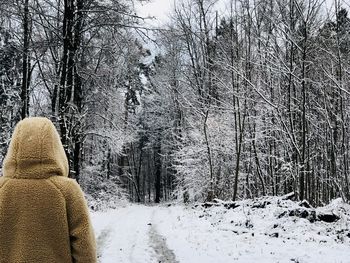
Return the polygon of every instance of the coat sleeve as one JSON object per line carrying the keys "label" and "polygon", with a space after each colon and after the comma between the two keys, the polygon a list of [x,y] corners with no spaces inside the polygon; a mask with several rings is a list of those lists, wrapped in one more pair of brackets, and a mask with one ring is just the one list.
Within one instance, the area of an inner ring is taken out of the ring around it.
{"label": "coat sleeve", "polygon": [[70,180],[70,185],[67,190],[66,203],[67,207],[67,217],[69,229],[70,237],[72,259],[74,263],[96,263],[97,261],[96,244],[95,237],[91,222],[89,215],[88,207],[82,191],[78,183],[74,180]]}

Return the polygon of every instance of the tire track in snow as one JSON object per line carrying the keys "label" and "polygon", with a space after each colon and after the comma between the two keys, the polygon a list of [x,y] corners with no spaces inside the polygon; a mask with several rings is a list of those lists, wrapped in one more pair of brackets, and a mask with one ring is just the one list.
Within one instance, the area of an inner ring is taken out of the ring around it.
{"label": "tire track in snow", "polygon": [[97,236],[98,258],[98,263],[113,263],[117,262],[126,263],[179,263],[174,253],[167,245],[166,238],[157,231],[157,224],[153,220],[157,213],[158,207],[140,206],[134,206],[124,208],[120,208],[114,211],[106,218],[100,217],[99,220],[104,223],[100,228]]}
{"label": "tire track in snow", "polygon": [[[173,251],[173,250],[169,249],[166,243],[166,238],[160,234],[158,232],[153,224],[150,224],[149,237],[149,241],[150,239],[151,246],[154,250],[156,254],[157,260],[158,263],[179,263],[179,261],[177,261],[176,256]],[[153,210],[152,217],[153,219],[155,211],[155,210]]]}
{"label": "tire track in snow", "polygon": [[153,209],[150,207],[138,205],[131,205],[127,207],[120,207],[107,213],[100,213],[94,216],[94,221],[100,223],[97,233],[98,255],[98,263],[114,263],[118,262],[123,263],[153,263],[158,262],[153,247],[150,246],[150,241],[149,232],[150,228],[148,224],[151,220]]}
{"label": "tire track in snow", "polygon": [[106,245],[107,244],[112,233],[111,227],[109,226],[104,229],[103,229],[97,238],[96,242],[97,244],[97,254],[98,262],[101,262],[101,259],[103,251]]}

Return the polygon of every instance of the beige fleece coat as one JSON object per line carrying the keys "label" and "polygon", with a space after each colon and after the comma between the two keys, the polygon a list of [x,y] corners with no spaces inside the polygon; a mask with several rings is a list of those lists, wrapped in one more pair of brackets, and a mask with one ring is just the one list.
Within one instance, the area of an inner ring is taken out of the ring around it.
{"label": "beige fleece coat", "polygon": [[3,164],[3,175],[0,179],[0,263],[96,263],[96,244],[87,206],[83,193],[76,181],[68,178],[68,162],[58,134],[52,122],[45,118],[27,118],[18,123],[13,134],[9,149]]}

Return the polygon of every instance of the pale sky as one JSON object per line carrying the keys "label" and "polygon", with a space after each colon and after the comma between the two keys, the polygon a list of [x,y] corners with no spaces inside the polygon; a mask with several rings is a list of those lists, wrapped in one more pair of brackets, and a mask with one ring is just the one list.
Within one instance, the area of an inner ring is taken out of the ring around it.
{"label": "pale sky", "polygon": [[[182,0],[153,0],[142,2],[136,0],[134,2],[137,15],[144,17],[153,17],[156,19],[145,19],[145,26],[152,27],[160,28],[166,24],[169,20],[169,14],[173,11],[174,7],[174,2]],[[325,16],[329,15],[334,16],[334,14],[331,10],[335,7],[334,6],[335,1],[340,1],[342,7],[347,8],[350,12],[350,0],[324,0],[324,4],[328,7],[327,8]],[[231,0],[218,0],[216,5],[216,9],[219,10],[219,13],[225,12],[227,9],[227,3]],[[151,40],[149,43],[145,43],[147,47],[151,49],[153,54],[157,53],[158,48]],[[148,31],[144,33],[146,33],[149,37],[152,37],[153,33]]]}
{"label": "pale sky", "polygon": [[169,13],[171,12],[173,5],[174,0],[151,0],[150,2],[144,3],[137,2],[135,5],[138,16],[139,15],[143,17],[154,17],[157,19],[155,20],[149,21],[149,23],[155,26],[159,26],[167,22],[168,20]]}
{"label": "pale sky", "polygon": [[[172,10],[174,5],[174,0],[151,0],[148,2],[141,3],[137,0],[135,5],[138,15],[144,17],[154,17],[157,19],[147,22],[154,26],[160,26],[167,22],[169,14]],[[327,7],[330,9],[334,8],[334,2],[339,1],[341,4],[341,6],[347,8],[350,12],[350,0],[328,0],[324,0]],[[226,3],[229,1],[225,0],[219,0],[219,10],[225,10]]]}

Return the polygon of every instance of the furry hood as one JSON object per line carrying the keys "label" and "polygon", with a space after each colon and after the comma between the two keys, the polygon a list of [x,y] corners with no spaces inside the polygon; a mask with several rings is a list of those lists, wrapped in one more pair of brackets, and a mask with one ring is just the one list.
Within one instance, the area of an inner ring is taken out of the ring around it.
{"label": "furry hood", "polygon": [[69,171],[67,158],[58,133],[52,122],[48,118],[34,117],[24,119],[17,124],[13,133],[10,145],[6,156],[3,163],[3,175],[6,177],[26,179],[41,179],[48,178],[52,176],[68,176],[68,171]]}

